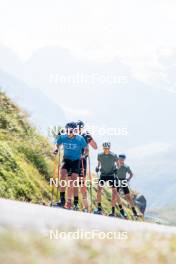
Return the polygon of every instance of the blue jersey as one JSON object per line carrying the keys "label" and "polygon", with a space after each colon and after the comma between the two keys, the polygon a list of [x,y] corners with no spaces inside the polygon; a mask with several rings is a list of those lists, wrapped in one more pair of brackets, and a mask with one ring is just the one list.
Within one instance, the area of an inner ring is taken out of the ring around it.
{"label": "blue jersey", "polygon": [[79,160],[81,157],[82,149],[86,148],[87,146],[87,144],[84,138],[80,135],[76,135],[75,137],[71,138],[68,137],[68,135],[60,135],[56,140],[56,144],[60,145],[62,144],[64,148],[64,157],[65,159],[74,160]]}

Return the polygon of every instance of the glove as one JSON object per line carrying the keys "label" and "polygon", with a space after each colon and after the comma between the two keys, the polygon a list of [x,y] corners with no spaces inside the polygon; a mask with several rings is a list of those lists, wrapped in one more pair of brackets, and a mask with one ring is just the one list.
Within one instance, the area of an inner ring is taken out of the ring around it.
{"label": "glove", "polygon": [[58,149],[54,150],[53,154],[56,155],[58,154]]}
{"label": "glove", "polygon": [[116,167],[113,172],[115,173],[113,174],[117,174],[118,169]]}
{"label": "glove", "polygon": [[87,132],[86,131],[87,141],[89,144],[92,139],[93,139],[91,135]]}
{"label": "glove", "polygon": [[96,167],[95,169],[96,173],[98,173],[100,169],[98,168],[100,167]]}

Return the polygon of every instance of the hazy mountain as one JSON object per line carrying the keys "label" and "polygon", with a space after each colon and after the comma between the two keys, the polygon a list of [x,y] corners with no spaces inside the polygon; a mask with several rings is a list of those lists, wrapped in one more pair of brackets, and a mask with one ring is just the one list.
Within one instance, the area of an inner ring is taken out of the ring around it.
{"label": "hazy mountain", "polygon": [[15,76],[19,75],[20,77],[20,72],[23,67],[23,61],[21,61],[17,54],[12,50],[7,47],[0,45],[0,69],[1,69],[5,72],[14,76]]}
{"label": "hazy mountain", "polygon": [[148,204],[148,209],[158,208],[157,209],[166,207],[168,205],[170,206],[176,204],[176,198],[175,194],[176,186],[176,165],[175,161],[176,153],[176,149],[175,145],[159,144],[155,145],[155,149],[159,150],[156,152],[152,152],[152,145],[148,150],[148,155],[146,150],[138,147],[138,153],[137,149],[129,152],[131,167],[134,168],[135,174],[134,180],[133,180],[132,184],[135,189],[136,186],[140,187],[140,191],[146,196]]}
{"label": "hazy mountain", "polygon": [[65,122],[65,118],[64,113],[59,106],[50,99],[39,89],[35,89],[28,85],[24,82],[0,70],[0,85],[1,89],[24,109],[28,112],[32,120],[38,128],[42,130],[46,134],[49,126],[57,125],[61,125]]}
{"label": "hazy mountain", "polygon": [[[85,121],[93,124],[117,127],[128,127],[128,137],[113,138],[113,141],[117,148],[127,148],[139,145],[148,144],[152,142],[164,142],[166,141],[175,142],[176,125],[170,117],[176,114],[175,96],[164,90],[155,89],[147,86],[131,77],[130,71],[128,67],[120,62],[118,58],[111,62],[98,63],[89,61],[82,61],[76,58],[66,50],[55,47],[50,47],[39,49],[24,65],[22,72],[22,76],[26,82],[36,87],[41,87],[48,95],[56,100],[57,103],[60,98],[63,105],[71,109],[82,109],[91,113],[85,117]],[[111,80],[116,77],[115,81]]]}

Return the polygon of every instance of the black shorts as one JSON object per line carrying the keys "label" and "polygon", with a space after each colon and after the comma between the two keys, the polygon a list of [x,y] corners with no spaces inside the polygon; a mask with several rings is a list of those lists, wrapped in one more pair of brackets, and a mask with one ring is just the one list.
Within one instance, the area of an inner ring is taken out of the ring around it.
{"label": "black shorts", "polygon": [[74,173],[79,174],[80,168],[80,160],[74,160],[64,159],[63,162],[62,169],[66,169],[69,177],[70,175],[71,177],[72,173]]}
{"label": "black shorts", "polygon": [[79,176],[82,177],[86,177],[87,167],[87,158],[82,158],[80,161],[80,165]]}
{"label": "black shorts", "polygon": [[115,187],[116,180],[115,179],[114,175],[100,175],[100,178],[98,182],[100,187],[101,185],[103,187],[105,184],[105,182],[108,182],[111,187]]}
{"label": "black shorts", "polygon": [[120,190],[121,189],[125,195],[130,193],[130,189],[129,189],[128,185],[123,187],[124,183],[123,185],[120,180],[117,180],[116,185],[117,187],[118,185],[117,190],[118,193]]}

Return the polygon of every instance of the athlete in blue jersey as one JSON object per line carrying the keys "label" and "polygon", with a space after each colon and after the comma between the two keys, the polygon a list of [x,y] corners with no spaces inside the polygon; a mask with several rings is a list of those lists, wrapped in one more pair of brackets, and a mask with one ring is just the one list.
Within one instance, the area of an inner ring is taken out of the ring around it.
{"label": "athlete in blue jersey", "polygon": [[69,209],[72,207],[72,202],[73,190],[74,188],[74,195],[78,195],[78,188],[74,186],[74,182],[77,180],[80,169],[80,161],[83,149],[86,154],[87,150],[87,144],[85,140],[82,136],[77,134],[77,125],[75,122],[71,122],[66,125],[66,134],[64,135],[59,135],[56,140],[57,149],[53,153],[57,154],[59,146],[63,145],[64,152],[63,157],[63,164],[61,170],[61,177],[60,181],[62,181],[62,182],[66,180],[67,176],[69,176],[69,183],[67,196],[68,200],[65,206],[65,187],[61,186],[60,191],[60,205],[61,207],[65,207]]}

